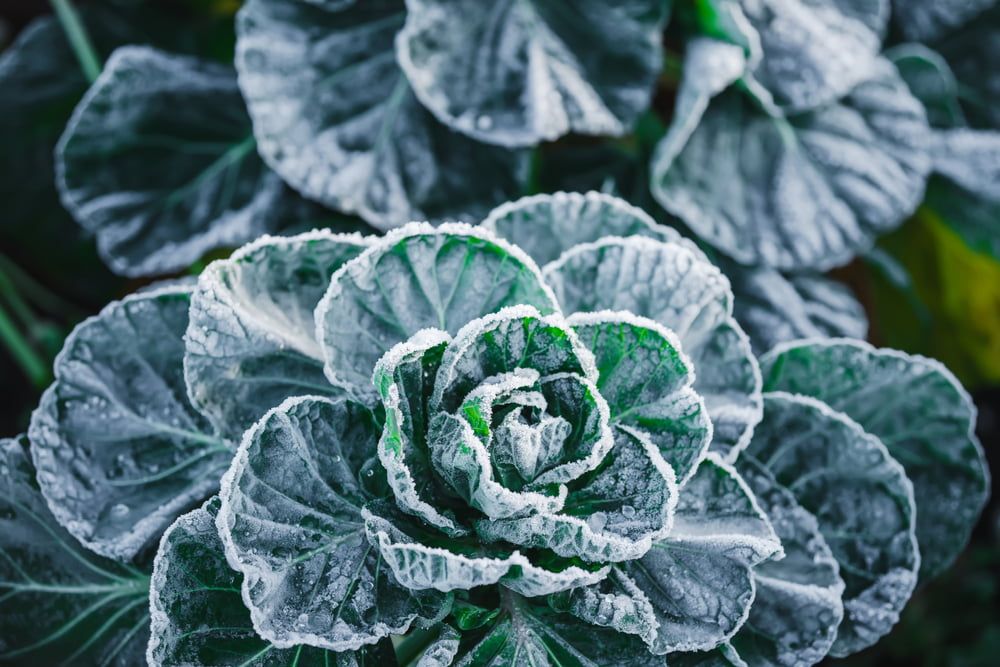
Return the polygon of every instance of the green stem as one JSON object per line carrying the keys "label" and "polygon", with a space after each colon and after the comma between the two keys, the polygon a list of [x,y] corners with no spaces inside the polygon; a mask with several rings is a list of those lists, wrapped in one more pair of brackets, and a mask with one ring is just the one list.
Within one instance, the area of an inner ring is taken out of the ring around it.
{"label": "green stem", "polygon": [[82,22],[71,0],[49,0],[76,55],[84,74],[91,83],[95,81],[101,72],[101,62]]}
{"label": "green stem", "polygon": [[7,279],[15,285],[28,301],[33,303],[52,315],[66,315],[73,319],[81,320],[88,314],[76,305],[64,299],[44,286],[27,273],[9,258],[0,253],[0,273],[6,274]]}
{"label": "green stem", "polygon": [[48,381],[48,371],[47,364],[33,349],[17,329],[5,310],[0,305],[0,338],[3,342],[34,386],[44,388]]}
{"label": "green stem", "polygon": [[438,634],[438,625],[428,629],[422,629],[416,628],[394,645],[398,664],[402,667],[406,667],[420,657],[436,638]]}

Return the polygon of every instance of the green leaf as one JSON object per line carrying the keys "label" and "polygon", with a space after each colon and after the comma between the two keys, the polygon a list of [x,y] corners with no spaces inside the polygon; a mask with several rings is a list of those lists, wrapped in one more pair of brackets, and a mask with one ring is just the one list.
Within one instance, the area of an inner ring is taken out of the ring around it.
{"label": "green leaf", "polygon": [[440,0],[408,0],[406,23],[397,40],[398,60],[421,102],[446,124],[481,141],[507,146],[528,146],[569,133],[623,135],[651,102],[651,93],[662,62],[661,40],[671,2],[660,0],[628,0],[611,4],[592,0],[574,3],[572,10],[550,3],[505,1],[495,5],[469,0],[457,3]]}
{"label": "green leaf", "polygon": [[580,586],[587,586],[603,579],[609,569],[599,567],[585,568],[558,562],[561,567],[551,568],[535,563],[526,555],[505,545],[496,547],[484,546],[473,540],[457,541],[430,530],[396,511],[388,503],[378,504],[372,503],[363,512],[370,541],[374,544],[400,584],[415,591],[435,590],[447,592],[497,584],[526,596],[542,596]]}
{"label": "green leaf", "polygon": [[780,554],[781,547],[773,528],[739,475],[712,453],[700,465],[693,476],[681,489],[672,530],[641,559],[616,566],[635,584],[653,610],[657,625],[650,647],[654,653],[709,650],[730,639],[745,621],[754,597],[754,586],[751,568],[763,560]]}
{"label": "green leaf", "polygon": [[395,59],[394,38],[406,19],[403,0],[371,0],[367,2],[302,2],[298,0],[250,0],[237,17],[238,35],[236,65],[262,156],[290,184],[306,196],[345,212],[358,214],[369,223],[386,230],[412,220],[475,219],[522,188],[528,155],[478,143],[448,129],[418,102]]}
{"label": "green leaf", "polygon": [[764,465],[782,485],[790,490],[798,502],[816,517],[821,531],[838,561],[846,587],[844,595],[845,615],[831,653],[841,658],[872,645],[892,628],[914,589],[921,560],[914,531],[916,523],[913,489],[902,468],[890,455],[884,444],[848,417],[811,398],[779,392],[765,394],[765,413],[746,452]]}
{"label": "green leaf", "polygon": [[660,455],[655,445],[641,433],[623,426],[615,429],[614,444],[596,471],[570,484],[564,507],[559,513],[537,513],[519,518],[486,519],[475,522],[477,535],[489,542],[505,542],[529,548],[545,548],[567,558],[576,558],[595,563],[619,562],[639,558],[649,550],[653,541],[669,529],[678,495],[673,471]]}
{"label": "green leaf", "polygon": [[664,662],[650,655],[639,639],[604,628],[585,624],[571,615],[561,613],[508,593],[501,600],[502,612],[495,624],[461,647],[453,667],[597,667],[608,665],[619,667],[647,667]]}
{"label": "green leaf", "polygon": [[62,528],[49,510],[35,480],[35,471],[28,456],[26,439],[22,438],[0,440],[0,637],[0,664],[73,665],[83,664],[124,666],[142,663],[148,634],[148,569],[117,563],[90,553]]}
{"label": "green leaf", "polygon": [[317,341],[313,313],[334,272],[368,246],[368,240],[356,235],[337,235],[323,230],[286,238],[265,237],[240,249],[228,260],[213,262],[200,276],[192,298],[184,361],[185,375],[192,401],[220,430],[235,440],[269,409],[289,397],[306,394],[333,395],[340,391],[324,377],[321,347]]}
{"label": "green leaf", "polygon": [[[965,115],[959,97],[959,85],[950,67],[941,55],[924,45],[915,43],[899,44],[885,51],[885,56],[891,60],[912,93],[925,107],[930,125],[935,128],[946,128],[966,125]],[[911,4],[919,5],[919,1]]]}
{"label": "green leaf", "polygon": [[917,506],[917,533],[922,559],[920,577],[931,578],[947,567],[964,547],[989,494],[989,474],[982,449],[974,433],[976,411],[969,396],[946,368],[932,360],[891,350],[878,350],[860,341],[832,340],[828,341],[804,341],[778,348],[762,358],[766,390],[807,395],[821,400],[835,410],[843,412],[884,443],[891,455],[902,464],[913,484]]}
{"label": "green leaf", "polygon": [[399,584],[384,564],[378,549],[366,537],[361,507],[372,498],[364,479],[375,475],[373,462],[379,425],[365,406],[346,399],[336,401],[320,397],[291,398],[269,412],[246,434],[222,486],[218,526],[229,563],[243,574],[242,594],[257,633],[280,648],[303,643],[335,651],[354,650],[392,634],[404,634],[414,621],[438,619],[445,614],[449,598],[434,591],[414,591]]}
{"label": "green leaf", "polygon": [[594,354],[598,371],[597,387],[609,406],[611,423],[633,427],[651,440],[682,483],[690,477],[709,446],[712,437],[711,426],[704,402],[691,387],[695,379],[691,362],[681,351],[678,339],[660,324],[625,312],[600,312],[573,315],[569,321],[581,340]]}
{"label": "green leaf", "polygon": [[[940,179],[933,179],[929,185],[925,202],[926,209],[937,222],[947,225],[957,236],[970,254],[985,255],[984,260],[990,258],[995,262],[1000,260],[1000,197],[987,197],[979,196],[953,183]],[[1000,184],[1000,172],[994,172],[995,185],[984,176],[989,172],[976,170],[977,160],[971,158],[968,163],[960,162],[970,156],[959,153],[954,156],[959,164],[984,188],[992,187],[996,193],[996,184]],[[969,140],[980,142],[980,148],[1000,148],[1000,133],[990,133],[967,131]],[[992,159],[983,151],[977,151],[979,158]]]}
{"label": "green leaf", "polygon": [[259,637],[253,627],[250,613],[242,601],[240,590],[243,577],[228,566],[215,524],[220,502],[215,497],[203,507],[180,517],[164,534],[155,561],[149,605],[152,617],[152,635],[148,652],[148,663],[154,667],[177,665],[323,667],[332,664],[338,667],[357,667],[394,664],[392,649],[387,640],[357,652],[335,653],[305,645],[280,648]]}
{"label": "green leaf", "polygon": [[411,224],[386,236],[367,251],[337,272],[316,311],[316,323],[328,377],[363,389],[369,387],[374,367],[379,358],[393,346],[425,328],[434,327],[454,335],[468,322],[510,305],[529,304],[546,314],[559,311],[555,300],[532,260],[516,248],[494,238],[484,231],[463,225],[447,224],[434,228],[429,225]]}
{"label": "green leaf", "polygon": [[127,275],[163,274],[181,269],[216,247],[237,245],[293,222],[321,218],[322,210],[298,197],[258,157],[250,125],[232,68],[215,63],[169,54],[147,47],[122,47],[112,55],[102,73],[76,109],[55,151],[58,182],[63,203],[83,227],[96,235],[100,252],[112,270]]}
{"label": "green leaf", "polygon": [[[749,96],[734,87],[712,100],[692,133],[693,120],[670,130],[653,157],[651,185],[656,200],[706,241],[738,262],[791,270],[812,269],[823,270],[846,263],[857,253],[871,247],[875,236],[895,228],[917,207],[931,166],[927,152],[928,130],[925,113],[888,62],[880,58],[873,76],[856,86],[847,97],[818,111],[779,118],[765,114]],[[713,158],[721,151],[732,154],[734,159],[722,161]]]}
{"label": "green leaf", "polygon": [[750,46],[752,81],[768,102],[793,112],[813,109],[834,102],[875,71],[883,31],[889,16],[889,0],[844,3],[836,0],[709,0],[707,4],[719,10],[732,12],[738,33],[726,36],[738,44]]}
{"label": "green leaf", "polygon": [[183,376],[184,333],[188,324],[189,288],[169,287],[130,296],[82,323],[71,333],[55,363],[55,379],[32,416],[29,432],[39,485],[56,518],[84,545],[102,555],[122,560],[131,559],[160,534],[179,514],[217,490],[219,477],[232,457],[232,445],[214,434],[208,422],[189,402]]}
{"label": "green leaf", "polygon": [[640,237],[604,238],[599,241],[575,246],[545,268],[545,275],[565,312],[624,311],[656,321],[676,334],[695,371],[694,390],[704,398],[714,429],[712,448],[733,457],[748,443],[754,425],[760,418],[760,375],[748,341],[732,315],[732,295],[728,281],[699,251],[678,243],[664,243]]}
{"label": "green leaf", "polygon": [[751,456],[743,454],[738,461],[740,472],[775,529],[785,553],[784,559],[761,562],[753,571],[756,594],[747,622],[732,641],[741,655],[755,665],[792,666],[817,664],[829,653],[844,615],[843,593],[845,585],[839,574],[840,568],[822,533],[815,517],[803,508],[792,493],[778,483],[768,471]]}
{"label": "green leaf", "polygon": [[668,241],[680,241],[680,235],[670,227],[660,226],[645,212],[622,199],[598,192],[591,191],[584,194],[572,192],[534,195],[501,205],[492,211],[479,225],[528,253],[541,266],[545,266],[576,245],[595,241],[606,236],[641,236]]}
{"label": "green leaf", "polygon": [[846,286],[820,274],[802,273],[786,275],[766,267],[746,267],[730,261],[722,261],[720,266],[733,285],[735,316],[751,340],[755,354],[763,354],[778,344],[804,338],[837,337],[866,339],[868,331],[868,321],[863,307]]}
{"label": "green leaf", "polygon": [[893,0],[893,21],[899,28],[906,39],[923,42],[931,42],[947,35],[956,29],[970,22],[987,9],[996,4],[996,0]]}

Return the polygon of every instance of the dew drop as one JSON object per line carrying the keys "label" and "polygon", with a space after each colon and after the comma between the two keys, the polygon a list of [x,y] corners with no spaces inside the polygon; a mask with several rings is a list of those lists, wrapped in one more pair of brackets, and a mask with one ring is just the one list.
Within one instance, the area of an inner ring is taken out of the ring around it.
{"label": "dew drop", "polygon": [[635,508],[630,505],[624,505],[621,509],[622,514],[627,518],[632,518],[635,516],[636,512]]}
{"label": "dew drop", "polygon": [[476,121],[476,125],[479,130],[486,131],[492,128],[493,124],[493,120],[490,116],[486,115],[479,115]]}
{"label": "dew drop", "polygon": [[110,511],[112,516],[117,518],[121,518],[125,516],[129,513],[130,509],[127,505],[123,504],[117,504],[112,507]]}

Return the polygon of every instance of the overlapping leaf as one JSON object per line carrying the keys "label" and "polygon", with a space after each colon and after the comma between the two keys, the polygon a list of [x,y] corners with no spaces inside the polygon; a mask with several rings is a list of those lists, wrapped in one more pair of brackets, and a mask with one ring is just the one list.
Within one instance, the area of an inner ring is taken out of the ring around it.
{"label": "overlapping leaf", "polygon": [[304,2],[300,0],[251,0],[239,13],[236,63],[241,91],[246,99],[261,155],[288,183],[308,197],[345,212],[356,213],[370,223],[386,230],[412,220],[471,219],[520,189],[528,156],[476,142],[448,129],[419,104],[395,59],[394,37],[405,21],[403,0],[371,0],[364,2]]}
{"label": "overlapping leaf", "polygon": [[160,534],[181,513],[213,492],[232,455],[231,444],[214,433],[208,421],[190,404],[183,376],[184,333],[188,326],[189,288],[170,287],[137,294],[112,304],[82,324],[71,334],[55,363],[55,381],[32,416],[29,432],[39,485],[58,521],[86,546],[103,555],[123,560],[131,559]]}

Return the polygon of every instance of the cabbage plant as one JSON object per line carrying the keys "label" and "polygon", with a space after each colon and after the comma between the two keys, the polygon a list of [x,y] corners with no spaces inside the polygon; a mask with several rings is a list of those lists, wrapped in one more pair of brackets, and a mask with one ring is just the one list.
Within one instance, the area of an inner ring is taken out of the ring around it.
{"label": "cabbage plant", "polygon": [[802,665],[863,650],[889,632],[916,586],[944,570],[962,549],[987,497],[989,481],[968,395],[937,362],[843,338],[802,339],[778,346],[758,359],[736,318],[730,282],[699,248],[624,201],[606,195],[557,193],[503,204],[478,225],[410,223],[379,238],[322,231],[258,239],[190,280],[161,285],[111,304],[68,338],[26,437],[4,441],[0,470],[0,623],[2,660],[131,665],[410,665]]}

